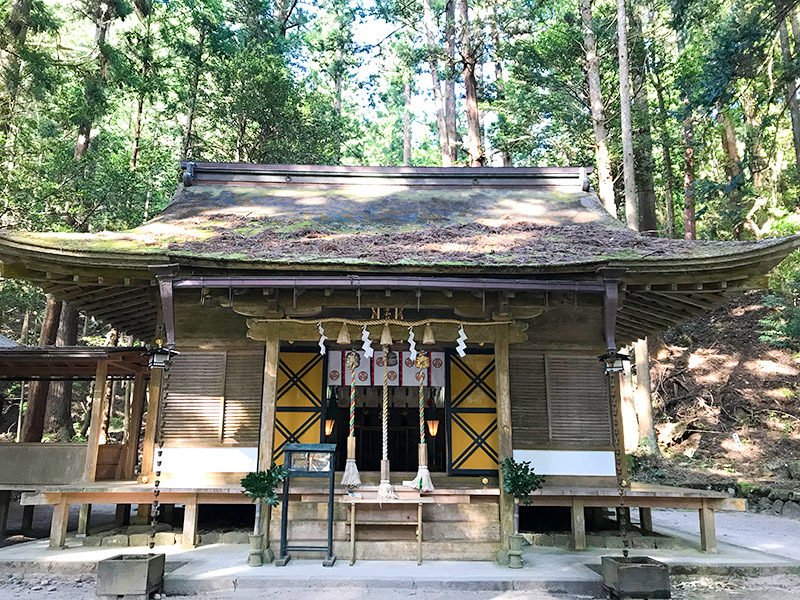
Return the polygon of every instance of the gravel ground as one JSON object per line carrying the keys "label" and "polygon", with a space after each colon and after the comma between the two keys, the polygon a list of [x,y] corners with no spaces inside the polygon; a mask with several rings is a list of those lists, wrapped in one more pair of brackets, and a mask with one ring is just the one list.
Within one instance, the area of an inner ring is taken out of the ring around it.
{"label": "gravel ground", "polygon": [[[380,590],[370,590],[338,588],[315,591],[279,588],[257,590],[253,589],[208,593],[190,597],[169,595],[169,599],[204,600],[283,600],[288,597],[294,600],[358,600],[368,595],[387,600],[402,600],[406,598],[425,600],[597,600],[607,596],[568,595],[563,593],[470,591]],[[708,578],[688,578],[672,579],[673,600],[800,600],[800,576],[786,575],[771,576],[745,579],[735,578],[724,581]],[[0,599],[10,599],[95,600],[94,582],[91,578],[69,579],[32,577],[18,582],[0,581]]]}
{"label": "gravel ground", "polygon": [[[716,518],[717,541],[749,548],[770,554],[800,561],[800,521],[774,515],[744,512],[717,512]],[[699,536],[699,520],[697,511],[683,510],[655,510],[652,512],[654,528],[658,532],[660,526]]]}

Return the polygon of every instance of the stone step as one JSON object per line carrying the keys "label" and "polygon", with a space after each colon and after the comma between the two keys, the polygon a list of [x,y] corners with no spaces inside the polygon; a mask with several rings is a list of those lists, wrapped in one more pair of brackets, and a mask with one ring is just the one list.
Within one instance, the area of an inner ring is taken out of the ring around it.
{"label": "stone step", "polygon": [[[424,539],[434,541],[476,541],[499,542],[500,536],[499,521],[423,522]],[[407,525],[357,524],[356,539],[389,540],[416,540],[416,521],[409,521]],[[327,521],[317,520],[295,520],[287,522],[287,535],[290,540],[325,540],[327,536]],[[350,527],[349,523],[339,521],[334,523],[333,535],[335,540],[348,540]],[[280,540],[280,523],[272,520],[270,528],[270,539]]]}
{"label": "stone step", "polygon": [[[499,521],[499,504],[495,502],[477,502],[475,503],[440,503],[423,505],[423,520],[427,522],[454,522],[465,521],[474,522]],[[406,519],[416,520],[417,505],[385,505],[363,505],[358,507],[357,512],[360,520],[390,520],[394,521]],[[327,520],[328,502],[317,502],[299,501],[289,503],[288,520]],[[337,502],[334,506],[334,520],[339,521],[348,520],[348,506]],[[273,521],[280,521],[281,505],[271,510]]]}
{"label": "stone step", "polygon": [[[423,542],[423,560],[495,561],[499,543],[493,542],[473,542],[469,544],[454,542]],[[356,542],[356,560],[377,560],[400,561],[417,559],[417,541],[370,541],[366,540]],[[334,541],[333,552],[338,560],[345,561],[350,560],[350,543],[346,541]],[[293,557],[305,559],[324,559],[324,552],[295,552]],[[279,544],[273,541],[272,547],[277,556],[279,549]]]}

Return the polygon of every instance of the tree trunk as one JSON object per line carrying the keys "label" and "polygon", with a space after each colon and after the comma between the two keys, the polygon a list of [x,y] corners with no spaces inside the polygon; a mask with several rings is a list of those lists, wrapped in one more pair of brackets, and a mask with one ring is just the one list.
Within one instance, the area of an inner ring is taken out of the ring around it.
{"label": "tree trunk", "polygon": [[144,94],[140,94],[137,99],[137,103],[133,141],[130,162],[130,170],[135,170],[137,165],[140,152],[140,142],[142,130],[142,122],[144,102]]}
{"label": "tree trunk", "polygon": [[[495,76],[495,92],[497,101],[504,101],[506,97],[505,93],[504,72],[501,49],[502,44],[496,6],[492,13],[491,30]],[[502,166],[512,166],[512,158],[507,148],[498,148],[502,161]]]}
{"label": "tree trunk", "polygon": [[626,221],[629,228],[638,230],[639,226],[638,208],[636,200],[636,191],[632,132],[630,83],[627,40],[627,29],[626,6],[625,0],[617,0],[617,20],[620,96],[620,110],[621,132],[623,152],[623,171],[625,198],[625,207]]}
{"label": "tree trunk", "polygon": [[411,158],[412,147],[411,132],[411,105],[412,99],[410,73],[406,75],[404,83],[404,99],[403,122],[403,166],[411,166],[412,163]]}
{"label": "tree trunk", "polygon": [[447,140],[447,148],[449,159],[452,164],[456,164],[458,157],[457,118],[455,92],[455,81],[456,77],[455,62],[455,53],[456,49],[455,38],[455,0],[447,0],[445,7],[445,49],[447,56],[447,67],[445,72],[444,93],[444,107],[445,125]]}
{"label": "tree trunk", "polygon": [[742,200],[741,185],[742,170],[735,129],[729,115],[726,110],[720,109],[717,115],[717,120],[721,126],[721,139],[722,147],[726,157],[724,168],[730,188],[728,195],[730,206],[736,214],[740,217],[734,225],[733,231],[735,239],[741,239],[743,230]]}
{"label": "tree trunk", "polygon": [[650,367],[648,338],[638,340],[635,344],[636,376],[635,407],[638,424],[639,447],[643,453],[655,455],[659,453],[654,425],[651,390]]}
{"label": "tree trunk", "polygon": [[451,166],[451,162],[447,144],[447,133],[441,87],[438,70],[440,65],[436,55],[438,51],[436,37],[438,30],[430,0],[423,0],[423,22],[426,40],[429,67],[431,74],[433,95],[437,121],[438,139],[443,166]]}
{"label": "tree trunk", "polygon": [[675,238],[675,216],[674,193],[673,168],[671,153],[672,149],[672,145],[668,125],[668,116],[663,95],[663,87],[658,74],[654,68],[651,70],[653,74],[654,84],[659,110],[660,138],[663,156],[663,172],[665,191],[666,233],[669,238]]}
{"label": "tree trunk", "polygon": [[656,234],[658,229],[656,214],[656,195],[655,191],[653,149],[647,88],[646,67],[647,58],[641,20],[633,9],[631,17],[631,53],[632,57],[631,78],[633,89],[633,114],[635,187],[639,219],[638,223],[639,231]]}
{"label": "tree trunk", "polygon": [[586,66],[585,65],[589,95],[589,99],[595,142],[595,158],[598,180],[598,195],[603,205],[609,213],[616,218],[617,214],[608,141],[607,125],[601,89],[600,70],[600,64],[594,27],[592,9],[592,0],[580,0],[580,7]]}
{"label": "tree trunk", "polygon": [[[20,439],[23,442],[40,442],[43,434],[49,385],[49,381],[37,381],[30,384],[28,403]],[[61,302],[57,301],[53,295],[47,293],[44,320],[39,339],[39,346],[47,346],[55,344],[59,327],[59,323],[61,312]]]}
{"label": "tree trunk", "polygon": [[[797,97],[797,79],[787,79],[785,83],[786,89],[786,97],[790,115],[792,131],[792,135],[795,157],[795,164],[798,174],[800,174],[800,103]],[[792,64],[792,53],[787,29],[785,20],[781,20],[779,27],[780,41],[783,63],[785,68]]]}
{"label": "tree trunk", "polygon": [[694,127],[692,110],[688,96],[685,92],[683,99],[684,118],[682,128],[684,148],[684,239],[696,239],[695,192],[695,160],[694,137]]}
{"label": "tree trunk", "polygon": [[7,50],[2,53],[2,65],[4,85],[4,104],[0,118],[0,130],[4,135],[5,140],[6,156],[10,153],[16,131],[15,114],[21,79],[21,56],[26,43],[32,0],[15,0],[3,32],[10,34],[11,39],[7,46]]}
{"label": "tree trunk", "polygon": [[472,42],[471,29],[469,19],[468,0],[456,0],[456,10],[459,21],[460,29],[461,53],[463,65],[462,75],[464,82],[468,141],[467,142],[467,149],[469,157],[469,166],[477,167],[485,165],[485,157],[481,137],[481,131],[480,116],[478,104],[476,76],[476,59]]}
{"label": "tree trunk", "polygon": [[[53,381],[50,385],[45,421],[46,425],[45,432],[54,434],[53,441],[62,442],[69,442],[73,437],[75,433],[72,420],[72,398],[73,386],[72,381]],[[77,346],[78,310],[65,302],[62,306],[60,324],[56,344],[60,346]]]}
{"label": "tree trunk", "polygon": [[195,54],[193,62],[194,64],[190,88],[190,94],[189,111],[187,117],[187,123],[182,142],[181,159],[186,160],[189,155],[193,125],[197,107],[199,88],[199,81],[201,74],[203,62],[202,61],[206,36],[206,29],[200,30],[200,37],[197,45],[194,50]]}
{"label": "tree trunk", "polygon": [[90,145],[93,120],[91,116],[98,112],[99,93],[97,89],[99,85],[108,82],[110,62],[108,50],[105,46],[107,37],[115,14],[116,7],[97,0],[91,10],[91,15],[95,26],[94,51],[96,58],[96,68],[87,74],[84,78],[84,94],[88,110],[83,116],[79,124],[77,138],[74,153],[74,160],[81,160],[86,154]]}
{"label": "tree trunk", "polygon": [[19,343],[22,345],[27,345],[28,341],[28,336],[30,324],[30,310],[26,310],[24,315],[20,334]]}

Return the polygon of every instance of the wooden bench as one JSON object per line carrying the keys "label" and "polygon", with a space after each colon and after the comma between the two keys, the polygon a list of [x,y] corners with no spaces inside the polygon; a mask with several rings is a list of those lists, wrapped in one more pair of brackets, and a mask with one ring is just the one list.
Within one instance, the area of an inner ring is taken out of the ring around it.
{"label": "wooden bench", "polygon": [[[350,505],[350,515],[349,519],[350,527],[350,566],[356,562],[356,525],[399,526],[415,525],[418,551],[418,565],[422,564],[423,522],[422,518],[423,504],[436,503],[433,497],[401,497],[390,500],[380,499],[376,496],[370,495],[366,497],[357,497],[345,496],[338,502]],[[417,505],[416,520],[395,520],[357,521],[357,512],[355,508],[360,505],[383,506],[392,506],[405,505],[410,506]]]}
{"label": "wooden bench", "polygon": [[[716,552],[715,510],[746,511],[746,501],[741,498],[734,498],[720,492],[632,482],[625,495],[624,505],[628,508],[639,508],[640,516],[640,527],[645,531],[653,531],[651,508],[674,508],[698,510],[700,522],[701,550],[712,553]],[[584,509],[598,507],[616,508],[621,505],[617,487],[561,486],[547,486],[529,495],[530,506],[554,506],[569,507],[571,511],[571,545],[573,549],[580,550],[586,549],[586,531]]]}

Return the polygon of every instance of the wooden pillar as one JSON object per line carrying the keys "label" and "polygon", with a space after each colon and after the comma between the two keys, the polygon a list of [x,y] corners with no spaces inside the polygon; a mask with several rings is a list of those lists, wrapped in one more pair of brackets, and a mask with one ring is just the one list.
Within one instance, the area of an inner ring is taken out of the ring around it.
{"label": "wooden pillar", "polygon": [[715,512],[713,508],[709,508],[707,500],[703,499],[702,503],[703,507],[699,509],[701,544],[701,550],[704,552],[713,553],[717,553],[717,547],[715,523]]}
{"label": "wooden pillar", "polygon": [[184,517],[182,535],[182,548],[194,548],[196,543],[198,516],[197,494],[193,494],[186,500],[185,505]]}
{"label": "wooden pillar", "polygon": [[31,505],[27,506],[23,506],[23,510],[21,528],[23,532],[30,532],[33,527],[33,522],[34,512],[35,506]]}
{"label": "wooden pillar", "polygon": [[159,416],[161,389],[163,374],[163,369],[152,369],[150,375],[147,408],[147,413],[142,454],[142,466],[140,480],[142,482],[152,480],[153,470],[153,463],[155,454],[156,436]]}
{"label": "wooden pillar", "polygon": [[[90,422],[87,439],[87,447],[83,475],[83,483],[95,482],[99,450],[99,441],[102,430],[105,408],[108,367],[108,359],[100,359],[97,364],[94,385]],[[82,505],[79,519],[78,534],[83,535],[87,534],[89,526],[90,510],[90,505]]]}
{"label": "wooden pillar", "polygon": [[[280,347],[280,325],[276,323],[267,323],[266,329],[264,375],[263,379],[258,459],[257,470],[266,470],[272,465],[274,442],[277,390],[278,386],[278,374]],[[265,507],[261,512],[260,530],[265,536],[265,560],[270,563],[272,559],[272,553],[269,547],[269,534],[271,511],[269,507]]]}
{"label": "wooden pillar", "polygon": [[99,449],[99,439],[102,427],[102,419],[104,412],[105,392],[107,385],[108,359],[100,359],[97,364],[93,394],[92,407],[88,433],[86,458],[83,475],[83,482],[95,482]]}
{"label": "wooden pillar", "polygon": [[[612,421],[612,427],[616,428],[616,453],[621,458],[618,470],[618,477],[627,482],[628,476],[627,464],[625,446],[623,417],[622,412],[621,379],[623,373],[612,373],[606,376],[610,378],[610,386],[611,394],[610,401],[612,404],[612,415],[616,414],[617,418]],[[616,405],[616,411],[613,409]]]}
{"label": "wooden pillar", "polygon": [[584,508],[583,504],[578,500],[573,497],[571,509],[571,545],[574,550],[582,550],[586,549],[586,528]]}
{"label": "wooden pillar", "polygon": [[120,460],[120,468],[117,475],[126,480],[130,480],[134,478],[136,464],[138,451],[146,391],[144,383],[144,372],[141,368],[136,374],[133,383],[132,397],[128,422],[128,430],[126,433],[126,438],[125,448],[123,452],[124,460]]}
{"label": "wooden pillar", "polygon": [[[498,441],[499,459],[513,455],[511,419],[511,406],[509,372],[509,341],[508,324],[500,324],[495,327],[495,361],[496,383]],[[500,523],[501,545],[497,560],[502,564],[507,564],[510,538],[513,532],[514,498],[504,491],[502,485],[502,473],[500,473]]]}
{"label": "wooden pillar", "polygon": [[52,516],[49,544],[49,549],[60,549],[65,547],[66,536],[69,512],[69,505],[65,494],[62,494],[59,503],[55,504],[53,510],[53,518]]}
{"label": "wooden pillar", "polygon": [[639,510],[640,524],[640,528],[643,533],[653,533],[652,513],[652,509],[649,507],[640,507]]}
{"label": "wooden pillar", "polygon": [[77,531],[77,537],[84,537],[87,535],[89,528],[91,516],[91,504],[82,504],[80,508]]}
{"label": "wooden pillar", "polygon": [[10,506],[11,496],[10,491],[0,491],[0,538],[4,536],[7,529],[8,515]]}

